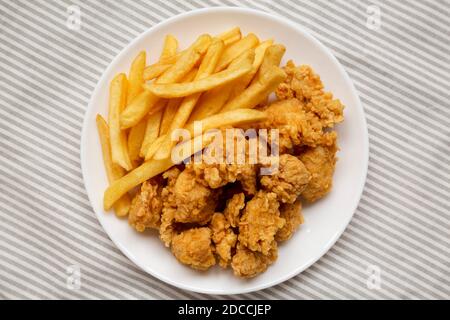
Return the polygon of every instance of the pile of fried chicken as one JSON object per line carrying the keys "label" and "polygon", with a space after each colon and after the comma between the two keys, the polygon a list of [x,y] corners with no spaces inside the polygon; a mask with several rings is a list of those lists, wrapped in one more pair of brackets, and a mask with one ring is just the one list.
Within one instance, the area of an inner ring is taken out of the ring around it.
{"label": "pile of fried chicken", "polygon": [[279,129],[279,147],[278,170],[270,175],[261,175],[259,164],[210,164],[193,162],[171,168],[161,175],[144,182],[133,201],[128,223],[140,233],[147,228],[158,229],[162,241],[180,262],[198,270],[206,270],[218,263],[223,268],[231,267],[235,275],[241,277],[252,277],[264,271],[276,260],[278,243],[289,239],[304,220],[301,211],[302,201],[314,202],[326,195],[331,189],[337,149],[337,135],[333,128],[335,124],[343,121],[343,106],[331,93],[325,92],[319,76],[307,65],[297,66],[291,61],[283,68],[289,77],[276,89],[276,102],[257,107],[268,112],[268,120],[256,124],[256,128]]}

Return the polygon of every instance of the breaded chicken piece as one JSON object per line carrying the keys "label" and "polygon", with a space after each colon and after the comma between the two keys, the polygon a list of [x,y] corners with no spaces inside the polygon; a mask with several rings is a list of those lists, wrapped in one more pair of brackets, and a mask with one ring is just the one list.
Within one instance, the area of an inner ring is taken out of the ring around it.
{"label": "breaded chicken piece", "polygon": [[297,197],[301,194],[308,184],[311,178],[310,174],[303,163],[296,157],[289,154],[283,154],[278,157],[278,169],[274,174],[262,176],[260,180],[262,188],[267,191],[275,193],[279,201],[283,203],[294,203]]}
{"label": "breaded chicken piece", "polygon": [[139,193],[134,198],[132,202],[129,214],[129,224],[139,232],[143,232],[147,228],[153,228],[158,229],[160,225],[160,221],[162,209],[162,200],[161,196],[162,186],[159,185],[156,180],[148,180],[142,184]]}
{"label": "breaded chicken piece", "polygon": [[213,246],[211,242],[211,230],[205,226],[201,228],[195,228],[184,231],[174,236],[172,240],[172,251],[176,258],[182,263],[199,270],[206,270],[215,264],[216,262],[213,252]]}
{"label": "breaded chicken piece", "polygon": [[253,251],[260,252],[265,255],[269,254],[275,235],[280,228],[282,228],[285,222],[283,218],[280,218],[279,205],[276,194],[259,191],[245,206],[239,225],[239,234],[238,238],[241,244]]}
{"label": "breaded chicken piece", "polygon": [[237,241],[237,236],[230,227],[230,225],[225,217],[222,213],[215,213],[212,218],[210,225],[212,232],[212,239],[215,245],[215,249],[216,253],[219,257],[219,266],[226,268],[231,261],[232,250],[235,246]]}
{"label": "breaded chicken piece", "polygon": [[[222,146],[216,145],[215,146],[223,156],[222,161],[208,161],[208,155],[203,154],[203,161],[188,163],[187,168],[191,169],[195,174],[197,181],[208,187],[215,189],[222,187],[229,183],[240,182],[245,193],[249,195],[254,195],[256,192],[257,170],[256,164],[251,164],[249,160],[248,150],[249,148],[247,140],[241,140],[244,144],[242,150],[240,150],[236,147],[230,152],[226,147],[226,139],[223,139]],[[237,138],[235,138],[235,146],[237,146]]]}
{"label": "breaded chicken piece", "polygon": [[285,223],[283,227],[279,229],[275,236],[275,241],[285,241],[291,238],[293,234],[297,229],[304,221],[304,219],[301,210],[302,208],[301,203],[299,198],[294,203],[290,204],[282,204],[280,207],[280,217],[285,218]]}
{"label": "breaded chicken piece", "polygon": [[173,191],[176,205],[175,221],[185,223],[194,223],[205,224],[209,222],[214,212],[217,201],[217,192],[201,184],[196,181],[194,172],[188,169],[184,169],[177,178]]}
{"label": "breaded chicken piece", "polygon": [[176,205],[174,193],[174,187],[178,177],[181,172],[178,168],[174,167],[163,173],[163,178],[167,180],[167,185],[163,189],[161,193],[163,204],[161,219],[160,232],[160,237],[163,242],[165,246],[169,247],[173,237],[174,233],[174,225],[175,219]]}
{"label": "breaded chicken piece", "polygon": [[304,164],[307,169],[311,174],[311,179],[301,196],[306,200],[310,202],[313,202],[325,196],[332,188],[332,180],[335,167],[336,159],[335,155],[337,151],[336,145],[329,147],[325,147],[319,146],[315,148],[311,148],[299,155],[299,158]]}
{"label": "breaded chicken piece", "polygon": [[240,243],[238,243],[236,253],[233,257],[231,265],[235,275],[240,277],[249,278],[253,277],[265,271],[271,263],[272,264],[277,258],[278,254],[276,241],[273,241],[270,245],[269,251],[267,255],[264,255],[258,252],[251,251]]}
{"label": "breaded chicken piece", "polygon": [[228,199],[226,203],[226,206],[223,213],[232,227],[237,227],[239,223],[241,211],[245,206],[245,197],[244,193],[237,193],[232,196],[232,198]]}
{"label": "breaded chicken piece", "polygon": [[307,65],[302,65],[297,68],[292,61],[288,61],[287,65],[284,67],[287,77],[284,83],[280,84],[276,91],[277,98],[281,100],[295,98],[303,104],[306,112],[314,114],[320,120],[322,127],[332,127],[336,123],[343,121],[343,109],[344,107],[338,99],[334,99],[332,94],[324,91],[324,87],[319,75],[315,74],[311,67]]}
{"label": "breaded chicken piece", "polygon": [[[329,145],[333,144],[336,138],[336,133],[333,131],[324,131],[324,126],[320,119],[313,113],[307,111],[304,103],[296,99],[289,99],[274,102],[263,110],[267,112],[268,118],[266,121],[255,125],[257,128],[278,129],[278,144],[280,153],[291,152],[294,147],[304,145],[310,146],[325,145]],[[269,142],[275,142],[272,136],[269,130]]]}

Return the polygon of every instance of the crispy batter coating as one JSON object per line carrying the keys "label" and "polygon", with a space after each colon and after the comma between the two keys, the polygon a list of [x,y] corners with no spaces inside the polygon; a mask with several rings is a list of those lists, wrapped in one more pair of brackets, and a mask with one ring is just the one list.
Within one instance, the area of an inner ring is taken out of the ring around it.
{"label": "crispy batter coating", "polygon": [[278,170],[271,175],[262,176],[260,180],[262,186],[266,191],[275,193],[279,201],[283,203],[293,203],[306,187],[311,179],[311,176],[305,166],[297,157],[288,154],[284,154],[278,157]]}
{"label": "crispy batter coating", "polygon": [[134,198],[132,202],[129,214],[129,224],[137,230],[137,231],[142,232],[147,228],[159,228],[162,209],[162,202],[161,193],[162,187],[154,180],[150,180],[143,183],[139,192]]}
{"label": "crispy batter coating", "polygon": [[[234,147],[231,152],[226,146],[226,138],[214,145],[216,149],[222,156],[221,160],[218,155],[203,155],[203,161],[190,163],[186,166],[195,173],[197,181],[208,187],[215,189],[222,187],[229,183],[233,183],[239,181],[245,193],[252,196],[256,193],[257,173],[257,168],[255,164],[250,163],[249,158],[249,145],[247,140],[243,139],[243,136],[237,135],[234,139]],[[239,141],[241,140],[243,148],[241,149],[237,147]],[[211,161],[215,157],[220,161]],[[223,134],[225,137],[225,130]]]}
{"label": "crispy batter coating", "polygon": [[337,147],[334,145],[330,147],[326,147],[318,146],[318,147],[309,149],[305,152],[299,155],[300,160],[302,161],[307,169],[311,174],[311,180],[305,189],[302,193],[302,197],[309,202],[313,202],[325,196],[332,188],[332,181],[336,160],[335,155],[337,151]]}
{"label": "crispy batter coating", "polygon": [[210,227],[212,231],[212,239],[215,245],[216,252],[219,257],[219,265],[225,268],[228,266],[231,261],[232,250],[235,246],[237,241],[237,236],[230,227],[230,225],[225,217],[222,213],[215,213],[212,218],[211,222]]}
{"label": "crispy batter coating", "polygon": [[229,223],[232,227],[238,227],[241,211],[245,206],[245,197],[244,193],[238,193],[231,196],[233,197],[228,200],[227,200],[225,209],[224,210],[224,215],[227,219]]}
{"label": "crispy batter coating", "polygon": [[238,238],[241,244],[253,251],[260,252],[265,255],[269,254],[274,237],[278,230],[283,226],[285,222],[283,218],[280,218],[279,205],[276,194],[259,191],[246,205],[239,224],[239,234]]}
{"label": "crispy batter coating", "polygon": [[172,240],[172,251],[176,258],[182,263],[199,270],[207,270],[216,263],[213,251],[213,246],[211,242],[211,230],[205,226],[201,228],[195,228],[184,231],[174,236]]}
{"label": "crispy batter coating", "polygon": [[178,222],[187,223],[195,223],[204,224],[208,223],[212,216],[217,202],[217,195],[218,193],[203,185],[197,182],[193,171],[186,169],[181,172],[176,181],[174,188],[174,194],[176,210],[174,219]]}
{"label": "crispy batter coating", "polygon": [[238,243],[236,253],[233,257],[231,265],[235,275],[239,277],[250,278],[255,276],[265,271],[271,263],[272,264],[277,258],[278,254],[276,241],[273,241],[270,245],[270,249],[267,255],[264,255],[258,252],[251,251],[240,243]]}
{"label": "crispy batter coating", "polygon": [[162,189],[161,195],[163,200],[163,204],[160,229],[159,230],[161,239],[165,245],[165,246],[169,247],[173,237],[174,233],[174,226],[176,207],[174,192],[174,188],[176,181],[181,171],[175,167],[170,169],[163,173],[163,178],[167,179],[167,185]]}
{"label": "crispy batter coating", "polygon": [[324,91],[324,87],[319,75],[315,74],[311,67],[307,65],[302,65],[298,67],[290,60],[284,69],[288,76],[284,82],[277,88],[276,93],[277,97],[281,100],[295,98],[304,104],[304,108],[306,112],[314,114],[320,121],[323,127],[332,127],[335,123],[343,122],[343,109],[344,107],[338,99],[334,99],[332,94]]}
{"label": "crispy batter coating", "polygon": [[275,236],[276,241],[285,241],[291,238],[293,234],[297,229],[304,221],[304,219],[301,210],[302,208],[301,203],[299,198],[294,203],[290,204],[284,204],[280,206],[280,217],[285,218],[285,223],[283,227],[279,229]]}
{"label": "crispy batter coating", "polygon": [[[322,122],[313,112],[307,112],[304,103],[297,99],[289,99],[275,102],[264,108],[268,115],[268,119],[262,123],[258,124],[258,128],[278,129],[278,144],[280,153],[291,152],[294,147],[304,145],[310,146],[325,145],[331,145],[336,138],[336,133],[333,131],[326,131]],[[269,142],[275,142],[269,130]]]}

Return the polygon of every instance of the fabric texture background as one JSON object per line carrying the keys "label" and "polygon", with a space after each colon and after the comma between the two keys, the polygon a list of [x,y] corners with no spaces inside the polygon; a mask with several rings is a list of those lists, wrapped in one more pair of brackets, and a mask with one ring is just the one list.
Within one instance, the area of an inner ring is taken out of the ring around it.
{"label": "fabric texture background", "polygon": [[[0,298],[47,299],[202,299],[206,298],[253,299],[450,299],[450,159],[450,1],[227,1],[182,0],[176,1],[50,1],[0,0]],[[184,291],[166,284],[141,271],[115,247],[100,226],[90,206],[83,183],[80,166],[80,138],[83,118],[91,95],[101,74],[116,55],[139,34],[163,20],[187,11],[212,6],[237,6],[253,8],[275,14],[300,24],[329,48],[344,66],[355,84],[365,109],[370,134],[370,164],[363,196],[353,219],[344,234],[328,253],[303,273],[275,287],[248,294],[228,296],[211,296]],[[81,30],[72,30],[67,26],[73,4],[79,8],[81,15]],[[74,288],[70,282],[80,266],[81,288]]]}

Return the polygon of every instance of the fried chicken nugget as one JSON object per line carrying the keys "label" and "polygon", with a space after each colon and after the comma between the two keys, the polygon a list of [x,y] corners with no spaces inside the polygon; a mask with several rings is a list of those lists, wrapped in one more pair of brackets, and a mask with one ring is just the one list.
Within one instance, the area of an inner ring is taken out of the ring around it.
{"label": "fried chicken nugget", "polygon": [[238,238],[240,243],[252,251],[260,252],[265,255],[269,254],[272,247],[272,243],[277,232],[285,224],[285,220],[280,217],[279,204],[276,193],[270,192],[259,191],[245,206],[239,225],[239,234]]}
{"label": "fried chicken nugget", "polygon": [[211,222],[210,227],[212,231],[212,239],[215,245],[215,250],[219,258],[219,265],[224,268],[228,266],[231,261],[232,250],[235,246],[237,241],[237,235],[233,231],[230,226],[230,225],[225,217],[222,213],[215,213],[212,218]]}
{"label": "fried chicken nugget", "polygon": [[201,228],[195,228],[189,229],[178,234],[173,237],[171,249],[176,258],[182,263],[187,265],[194,269],[202,270],[206,270],[215,265],[216,261],[213,252],[213,246],[211,242],[211,229],[207,227],[203,227]]}
{"label": "fried chicken nugget", "polygon": [[232,196],[232,198],[228,199],[226,203],[226,206],[224,210],[224,215],[227,219],[229,223],[232,227],[238,227],[241,211],[245,206],[245,197],[244,193],[237,193]]}
{"label": "fried chicken nugget", "polygon": [[305,111],[315,114],[320,121],[323,127],[333,127],[335,124],[343,121],[343,111],[344,107],[339,99],[334,99],[332,94],[324,91],[324,86],[319,76],[313,71],[311,67],[307,65],[302,65],[297,68],[292,61],[288,61],[284,69],[287,75],[288,75],[284,83],[280,84],[276,91],[277,98],[281,100],[295,98],[305,105]]}
{"label": "fried chicken nugget", "polygon": [[195,178],[195,173],[188,169],[184,169],[178,177],[175,184],[174,189],[175,202],[176,206],[175,219],[177,222],[188,223],[194,223],[205,224],[209,222],[214,212],[218,197],[218,192],[211,189],[197,182]]}
{"label": "fried chicken nugget", "polygon": [[278,157],[278,171],[270,175],[261,176],[260,182],[264,190],[275,193],[279,201],[283,203],[293,203],[297,198],[306,188],[311,178],[311,175],[302,162],[296,157],[289,154],[284,154]]}
{"label": "fried chicken nugget", "polygon": [[174,233],[174,225],[175,219],[176,205],[174,193],[174,187],[178,177],[181,172],[178,168],[174,167],[163,173],[163,178],[167,180],[167,185],[163,188],[161,192],[161,196],[163,201],[163,206],[162,211],[160,229],[159,227],[160,238],[167,248],[170,246]]}
{"label": "fried chicken nugget", "polygon": [[295,202],[291,204],[287,203],[280,206],[280,217],[285,218],[285,223],[283,227],[279,229],[275,236],[276,241],[285,241],[291,238],[293,234],[297,229],[304,221],[304,219],[301,211],[302,207],[299,197]]}
{"label": "fried chicken nugget", "polygon": [[148,180],[142,184],[140,191],[134,198],[132,202],[129,214],[129,224],[137,230],[137,231],[142,232],[147,228],[159,229],[162,209],[162,200],[161,195],[162,187],[154,180]]}
{"label": "fried chicken nugget", "polygon": [[246,278],[250,278],[255,276],[265,271],[271,263],[272,264],[277,258],[278,254],[276,241],[274,241],[270,244],[270,248],[267,255],[264,255],[258,252],[251,251],[240,243],[238,243],[236,253],[233,257],[232,260],[231,266],[235,275],[241,277]]}
{"label": "fried chicken nugget", "polygon": [[332,180],[334,172],[336,160],[335,155],[338,149],[337,149],[336,145],[329,147],[325,147],[319,146],[315,148],[311,148],[299,155],[299,158],[311,174],[311,179],[310,181],[302,193],[302,197],[309,202],[313,202],[325,196],[332,188]]}

